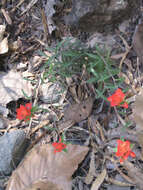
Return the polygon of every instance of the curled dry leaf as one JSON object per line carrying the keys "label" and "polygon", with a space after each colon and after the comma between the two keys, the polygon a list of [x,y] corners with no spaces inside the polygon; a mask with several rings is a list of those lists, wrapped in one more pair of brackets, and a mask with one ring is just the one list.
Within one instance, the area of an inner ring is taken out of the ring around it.
{"label": "curled dry leaf", "polygon": [[6,36],[4,39],[4,35],[6,27],[5,25],[0,25],[0,54],[4,54],[8,52],[8,41]]}
{"label": "curled dry leaf", "polygon": [[9,25],[12,25],[12,21],[10,16],[8,12],[7,10],[6,12],[6,10],[2,8],[1,11],[2,12],[4,17],[5,17],[6,20]]}
{"label": "curled dry leaf", "polygon": [[133,47],[136,53],[139,58],[140,62],[143,63],[143,21],[141,21],[138,25],[135,31],[133,38]]}
{"label": "curled dry leaf", "polygon": [[6,36],[0,43],[0,54],[4,54],[8,52],[8,41]]}
{"label": "curled dry leaf", "polygon": [[143,173],[140,169],[136,167],[130,162],[126,160],[126,161],[123,162],[123,165],[124,167],[128,172],[129,177],[131,177],[133,181],[133,183],[137,185],[137,187],[141,190],[143,189]]}
{"label": "curled dry leaf", "polygon": [[64,114],[65,120],[71,120],[75,122],[76,123],[77,123],[87,118],[90,114],[92,110],[93,102],[93,100],[90,96],[88,99],[78,104],[76,104],[69,106],[67,110],[66,109]]}
{"label": "curled dry leaf", "polygon": [[136,96],[136,98],[135,102],[133,106],[133,118],[136,123],[137,135],[136,134],[138,142],[140,145],[142,149],[141,157],[143,161],[143,90],[141,90],[140,95]]}
{"label": "curled dry leaf", "polygon": [[140,144],[141,148],[141,158],[143,161],[143,131],[142,133],[138,133],[137,135],[138,143]]}
{"label": "curled dry leaf", "polygon": [[87,184],[91,184],[92,181],[94,177],[96,172],[95,171],[95,155],[93,151],[92,150],[91,156],[90,165],[88,173],[85,179],[85,183]]}
{"label": "curled dry leaf", "polygon": [[0,25],[0,43],[3,39],[3,37],[5,32],[6,26],[4,25]]}
{"label": "curled dry leaf", "polygon": [[72,175],[78,167],[78,165],[84,158],[88,151],[88,147],[76,145],[70,145],[72,144],[67,145],[68,152],[66,152],[54,153],[54,149],[52,145],[50,144],[46,144],[42,145],[38,145],[29,152],[26,156],[22,162],[18,167],[13,173],[8,183],[6,190],[37,190],[38,188],[41,190],[71,190],[71,177]]}
{"label": "curled dry leaf", "polygon": [[136,127],[138,131],[139,133],[139,131],[143,131],[143,90],[141,90],[140,93],[140,95],[137,95],[133,106],[133,118],[136,123]]}
{"label": "curled dry leaf", "polygon": [[0,92],[1,96],[0,101],[0,105],[5,105],[9,102],[13,100],[17,100],[19,98],[24,97],[24,95],[22,91],[23,90],[27,96],[31,96],[32,94],[32,85],[27,81],[22,78],[21,74],[12,70],[10,72],[6,73],[2,73],[0,76]]}
{"label": "curled dry leaf", "polygon": [[98,190],[101,185],[103,182],[107,174],[107,172],[105,168],[101,173],[101,174],[98,175],[96,179],[93,183],[91,189],[92,190]]}

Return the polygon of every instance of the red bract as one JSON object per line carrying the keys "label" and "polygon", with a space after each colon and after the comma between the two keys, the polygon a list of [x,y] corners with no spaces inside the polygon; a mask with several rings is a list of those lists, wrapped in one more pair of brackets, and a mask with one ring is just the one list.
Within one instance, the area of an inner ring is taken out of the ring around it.
{"label": "red bract", "polygon": [[17,115],[17,119],[26,121],[30,120],[30,118],[32,115],[31,111],[32,107],[32,104],[31,103],[27,103],[24,107],[24,105],[20,105],[20,108],[16,109]]}
{"label": "red bract", "polygon": [[60,152],[64,149],[65,149],[67,145],[62,142],[61,138],[60,137],[59,142],[56,142],[52,143],[52,145],[55,149],[54,152],[57,153],[55,152]]}
{"label": "red bract", "polygon": [[130,141],[127,141],[117,140],[117,149],[116,156],[119,157],[120,157],[120,163],[121,163],[129,157],[127,156],[135,157],[136,156],[134,152],[131,151],[130,145]]}
{"label": "red bract", "polygon": [[128,108],[128,105],[126,101],[125,103],[125,95],[122,91],[122,90],[118,88],[115,92],[115,93],[106,99],[110,102],[111,106],[112,107],[116,106],[120,106],[126,108]]}

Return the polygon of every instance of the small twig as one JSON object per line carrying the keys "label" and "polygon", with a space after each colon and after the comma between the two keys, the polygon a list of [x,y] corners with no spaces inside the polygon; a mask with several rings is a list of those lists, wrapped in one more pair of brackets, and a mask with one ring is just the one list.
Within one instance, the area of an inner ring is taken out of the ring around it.
{"label": "small twig", "polygon": [[114,107],[114,109],[119,121],[120,121],[123,126],[127,125],[126,124],[125,122],[121,117],[118,112],[116,107]]}
{"label": "small twig", "polygon": [[15,8],[18,8],[20,5],[21,7],[22,2],[23,4],[25,0],[20,0],[20,2],[10,11],[13,12],[17,9]]}
{"label": "small twig", "polygon": [[30,136],[32,136],[32,134],[33,134],[40,129],[49,124],[50,121],[49,120],[45,120],[43,121],[38,125],[31,131]]}
{"label": "small twig", "polygon": [[49,36],[50,36],[49,32],[48,25],[45,13],[43,6],[43,4],[42,0],[40,0],[40,7],[42,19],[43,26],[44,30],[44,34],[46,42],[48,41],[46,40],[50,40]]}
{"label": "small twig", "polygon": [[142,87],[141,82],[141,77],[139,67],[139,58],[137,58],[137,70],[138,76],[138,80],[140,87]]}
{"label": "small twig", "polygon": [[114,163],[115,166],[117,171],[119,172],[122,177],[130,183],[134,185],[132,179],[128,176],[124,174],[121,170],[121,168],[120,170],[118,166],[117,165],[118,161],[117,161],[112,157],[106,156],[104,157]]}
{"label": "small twig", "polygon": [[[42,72],[41,75],[40,75],[38,84],[36,88],[36,92],[34,101],[33,106],[35,106],[37,102],[38,98],[39,89],[42,81],[41,78],[43,74]],[[30,121],[27,134],[28,134],[28,137],[30,135],[31,127],[33,119],[32,117],[30,120]]]}
{"label": "small twig", "polygon": [[125,46],[126,51],[125,52],[120,62],[119,68],[121,72],[122,65],[127,56],[130,51],[132,47],[133,46],[129,46],[125,39],[119,34],[118,36],[121,38]]}
{"label": "small twig", "polygon": [[[21,16],[31,9],[38,1],[39,0],[31,0],[29,4],[28,4],[26,8],[21,14]],[[23,2],[22,1],[22,3],[23,3]]]}

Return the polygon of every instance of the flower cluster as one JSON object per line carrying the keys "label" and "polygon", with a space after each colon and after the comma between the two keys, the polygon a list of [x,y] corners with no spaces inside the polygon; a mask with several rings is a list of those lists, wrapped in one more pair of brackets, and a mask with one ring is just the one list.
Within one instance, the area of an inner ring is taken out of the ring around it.
{"label": "flower cluster", "polygon": [[120,106],[126,108],[128,108],[128,105],[126,101],[125,100],[125,95],[122,91],[122,90],[118,88],[115,92],[115,93],[106,99],[110,102],[111,106],[112,107],[116,106]]}
{"label": "flower cluster", "polygon": [[130,147],[131,147],[130,141],[127,141],[117,140],[117,149],[116,156],[119,157],[120,157],[120,163],[121,163],[129,157],[127,156],[135,157],[136,156],[134,152],[132,152]]}
{"label": "flower cluster", "polygon": [[59,142],[56,142],[52,143],[52,145],[55,149],[54,148],[54,153],[59,152],[63,151],[61,150],[66,150],[66,146],[68,146],[64,143],[63,142],[61,138],[60,137]]}
{"label": "flower cluster", "polygon": [[24,107],[24,105],[20,105],[20,108],[16,109],[17,115],[17,119],[27,121],[29,121],[32,116],[33,116],[32,109],[32,104],[31,103],[27,103]]}

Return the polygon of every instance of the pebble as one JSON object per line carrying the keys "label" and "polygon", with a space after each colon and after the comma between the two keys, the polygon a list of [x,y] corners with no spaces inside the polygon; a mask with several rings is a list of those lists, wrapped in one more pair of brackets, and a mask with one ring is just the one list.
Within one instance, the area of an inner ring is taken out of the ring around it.
{"label": "pebble", "polygon": [[1,115],[0,117],[0,129],[2,129],[6,128],[7,125],[6,120],[5,121]]}
{"label": "pebble", "polygon": [[5,175],[9,175],[16,166],[20,161],[23,158],[25,150],[28,145],[28,140],[26,139],[26,135],[24,131],[22,130],[14,130],[14,131],[7,133],[0,137],[0,175],[4,176]]}

